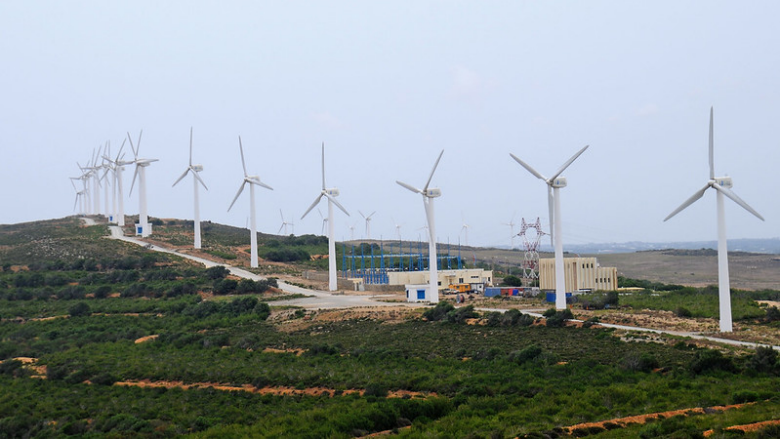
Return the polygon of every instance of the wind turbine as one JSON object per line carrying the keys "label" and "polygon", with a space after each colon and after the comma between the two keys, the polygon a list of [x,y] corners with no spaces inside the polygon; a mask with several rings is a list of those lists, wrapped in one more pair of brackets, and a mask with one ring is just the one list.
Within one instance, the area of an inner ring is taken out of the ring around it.
{"label": "wind turbine", "polygon": [[[350,241],[354,241],[355,240],[354,235],[354,230],[356,226],[356,223],[354,223],[351,225],[348,224],[348,227],[350,231]],[[328,221],[327,217],[324,221]]]}
{"label": "wind turbine", "polygon": [[[75,198],[73,210],[75,211],[76,207],[79,206],[79,211],[78,215],[81,216],[83,215],[83,203],[84,198],[85,190],[79,191],[73,181],[74,180],[79,178],[70,177],[70,181],[76,194],[76,198]],[[82,203],[79,203],[80,200]]]}
{"label": "wind turbine", "polygon": [[401,234],[400,230],[402,226],[402,224],[400,224],[396,223],[393,217],[391,215],[391,220],[393,221],[399,241],[401,241]]}
{"label": "wind turbine", "polygon": [[201,249],[201,229],[199,207],[199,195],[198,182],[207,190],[209,190],[199,175],[200,172],[203,171],[203,166],[199,164],[193,165],[192,162],[192,150],[193,130],[191,126],[190,137],[189,160],[189,165],[180,177],[173,183],[172,188],[189,173],[191,172],[193,176],[194,198],[194,249]]}
{"label": "wind turbine", "polygon": [[425,209],[428,229],[429,241],[429,288],[425,298],[431,303],[438,303],[439,299],[438,294],[438,279],[435,224],[434,199],[441,196],[441,190],[438,188],[429,188],[430,183],[444,151],[442,150],[437,159],[434,165],[427,181],[422,190],[397,180],[396,183],[411,191],[422,195]]}
{"label": "wind turbine", "polygon": [[468,230],[470,227],[470,225],[466,223],[464,215],[462,214],[463,225],[462,226],[461,230],[464,234],[465,238],[465,246],[469,247],[468,246]]}
{"label": "wind turbine", "polygon": [[281,225],[277,234],[280,233],[284,228],[284,235],[287,236],[288,234],[288,230],[287,226],[289,225],[293,231],[292,233],[294,234],[294,223],[292,222],[287,222],[284,217],[281,208],[280,210],[280,214],[282,221]]}
{"label": "wind turbine", "polygon": [[274,189],[260,180],[259,176],[252,176],[248,175],[245,164],[241,138],[239,135],[239,142],[244,178],[242,183],[236,195],[228,208],[229,211],[243,191],[247,183],[250,187],[250,237],[250,267],[254,268],[258,268],[258,256],[257,241],[256,224],[255,201],[255,185],[260,186],[270,190]]}
{"label": "wind turbine", "polygon": [[134,175],[131,183],[130,194],[131,196],[136,176],[139,180],[139,222],[136,226],[136,234],[145,237],[150,235],[152,231],[151,226],[148,222],[146,192],[146,184],[145,169],[152,163],[159,159],[151,159],[139,158],[140,145],[142,134],[142,130],[140,130],[136,147],[133,143],[129,133],[127,133],[130,144],[134,154],[134,160],[133,162],[136,166]]}
{"label": "wind turbine", "polygon": [[501,223],[510,227],[510,250],[514,250],[514,238],[515,234],[514,231],[514,227],[517,223],[514,223],[514,219],[516,212],[515,212],[508,223]]}
{"label": "wind turbine", "polygon": [[376,213],[375,211],[370,214],[366,216],[359,209],[359,214],[365,219],[366,235],[366,239],[369,240],[371,239],[370,227],[371,217]]}
{"label": "wind turbine", "polygon": [[322,220],[321,234],[324,235],[326,226],[328,223],[328,218],[324,217],[320,209],[318,207],[317,209],[318,213]]}
{"label": "wind turbine", "polygon": [[542,180],[548,185],[548,207],[550,214],[550,220],[551,238],[554,242],[555,250],[556,308],[561,310],[566,308],[564,263],[563,258],[563,247],[561,235],[561,215],[559,189],[565,187],[567,183],[565,178],[559,177],[561,173],[583,153],[590,145],[586,145],[561,166],[558,170],[552,177],[548,179],[514,155],[510,153],[510,156],[533,175]]}
{"label": "wind turbine", "polygon": [[105,215],[109,222],[113,222],[113,213],[114,213],[111,209],[109,201],[109,186],[112,186],[107,177],[111,171],[111,167],[110,163],[106,159],[106,155],[110,153],[110,143],[111,142],[107,141],[101,157],[101,161],[100,168],[104,170],[102,177],[99,178],[105,182],[104,199],[104,209]]}
{"label": "wind turbine", "polygon": [[728,266],[727,240],[726,233],[724,196],[729,198],[743,208],[764,222],[764,218],[731,190],[733,183],[731,177],[715,177],[714,165],[713,109],[711,106],[709,132],[709,179],[706,185],[695,193],[680,206],[665,218],[665,222],[702,197],[707,190],[711,188],[716,190],[718,245],[719,306],[720,316],[720,332],[733,332],[732,320],[730,286]]}
{"label": "wind turbine", "polygon": [[329,276],[329,291],[337,291],[335,242],[334,233],[333,206],[334,204],[348,216],[350,215],[343,206],[335,199],[340,193],[337,188],[326,188],[325,177],[324,148],[324,141],[322,144],[322,188],[320,194],[302,216],[302,220],[320,201],[325,196],[328,200],[328,226]]}
{"label": "wind turbine", "polygon": [[122,152],[126,139],[122,143],[116,157],[112,162],[114,171],[115,185],[116,196],[117,200],[116,219],[117,224],[120,228],[125,226],[124,200],[123,197],[123,181],[122,174],[125,169],[124,166],[135,163],[132,161],[123,161],[124,155]]}

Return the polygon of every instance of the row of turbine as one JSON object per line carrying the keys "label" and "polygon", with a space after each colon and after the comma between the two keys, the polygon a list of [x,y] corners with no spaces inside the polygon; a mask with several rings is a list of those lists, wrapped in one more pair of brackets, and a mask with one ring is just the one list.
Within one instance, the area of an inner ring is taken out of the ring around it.
{"label": "row of turbine", "polygon": [[[707,189],[714,188],[717,194],[719,292],[721,331],[729,333],[732,329],[724,206],[724,196],[729,198],[755,216],[763,221],[763,217],[730,189],[733,185],[731,177],[715,177],[714,166],[713,111],[711,107],[709,133],[709,179],[706,185],[664,219],[666,221],[702,197]],[[84,213],[89,209],[87,181],[92,179],[95,196],[95,211],[99,210],[99,195],[100,181],[111,171],[116,183],[114,193],[119,192],[119,207],[117,211],[116,202],[113,210],[121,226],[123,221],[121,174],[124,165],[136,164],[131,193],[136,177],[139,177],[139,222],[136,233],[146,237],[151,231],[146,214],[145,179],[145,168],[157,159],[138,158],[141,134],[135,147],[128,132],[128,138],[135,157],[134,161],[123,161],[121,150],[113,160],[104,154],[101,165],[96,164],[101,152],[92,156],[92,161],[85,167],[79,166],[83,173],[81,177],[73,177],[84,182],[84,189],[76,194],[86,194]],[[516,156],[510,153],[511,157],[533,175],[546,183],[548,191],[549,228],[555,251],[556,309],[566,308],[561,215],[559,190],[567,185],[566,179],[560,176],[589,146],[585,146],[564,163],[551,177],[547,178]],[[322,148],[322,185],[320,193],[301,217],[302,219],[319,204],[323,197],[328,199],[328,216],[322,220],[328,226],[329,268],[329,290],[336,291],[336,267],[333,210],[334,205],[349,216],[347,211],[335,198],[340,194],[337,188],[327,188],[325,179],[324,142]],[[422,190],[397,180],[399,185],[411,191],[422,195],[426,215],[430,255],[436,255],[434,199],[441,196],[441,190],[429,186],[443,154],[442,149]],[[254,186],[273,189],[258,178],[247,173],[240,135],[239,144],[244,175],[244,179],[228,210],[232,208],[246,186],[250,184],[250,217],[251,267],[257,267],[257,243],[254,195]],[[191,128],[189,166],[175,182],[174,186],[189,173],[193,174],[195,205],[195,248],[200,248],[200,225],[198,201],[198,183],[207,189],[205,184],[198,174],[204,167],[192,164],[192,132]],[[429,286],[425,299],[433,303],[438,302],[437,273],[436,258],[429,258]],[[368,230],[371,214],[367,217],[361,214],[366,220]],[[100,169],[106,169],[102,178],[99,174]],[[282,216],[283,227],[288,224]],[[106,192],[106,206],[108,206],[108,196]]]}

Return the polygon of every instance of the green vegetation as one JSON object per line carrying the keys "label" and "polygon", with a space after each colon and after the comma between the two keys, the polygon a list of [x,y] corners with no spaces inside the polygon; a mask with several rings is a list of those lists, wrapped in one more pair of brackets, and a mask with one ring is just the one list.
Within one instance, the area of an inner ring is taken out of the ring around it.
{"label": "green vegetation", "polygon": [[[170,437],[189,434],[199,437],[353,437],[388,430],[407,437],[544,437],[571,425],[638,414],[747,402],[756,403],[734,411],[665,418],[643,425],[577,430],[576,436],[609,437],[694,437],[710,427],[724,438],[723,427],[779,417],[780,366],[777,353],[768,348],[746,353],[698,348],[683,341],[673,344],[622,341],[612,329],[566,326],[572,311],[547,310],[547,325],[534,325],[535,319],[516,310],[482,313],[469,306],[456,308],[446,301],[426,310],[421,317],[390,324],[370,318],[342,320],[316,319],[318,313],[285,311],[295,322],[281,322],[267,302],[274,279],[258,282],[231,279],[224,267],[202,269],[171,255],[152,253],[101,239],[96,230],[61,221],[40,226],[51,239],[41,240],[33,226],[0,231],[2,254],[0,284],[0,437],[59,437],[70,435],[101,437]],[[656,296],[651,292],[619,297],[620,305],[641,299],[652,307],[687,308],[694,315],[707,312],[712,292],[674,289]],[[127,385],[144,380],[156,382],[209,383],[226,386],[283,387],[298,390],[325,388],[324,394],[278,396],[255,391],[142,387]],[[90,245],[90,240],[100,241],[100,249],[80,257],[31,257],[40,242],[48,249],[74,245],[73,254],[81,254],[80,242]],[[761,313],[751,315],[766,325],[774,311],[752,305]],[[594,293],[591,303],[616,303],[610,294]],[[203,301],[201,291],[224,295]],[[14,358],[36,358],[35,368]],[[740,297],[747,305],[755,298],[746,293]],[[395,398],[395,391],[417,392]]]}

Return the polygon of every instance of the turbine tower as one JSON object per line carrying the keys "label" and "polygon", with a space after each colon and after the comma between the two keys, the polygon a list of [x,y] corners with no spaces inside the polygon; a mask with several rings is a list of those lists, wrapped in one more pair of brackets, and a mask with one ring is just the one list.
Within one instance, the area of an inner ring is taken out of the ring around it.
{"label": "turbine tower", "polygon": [[117,202],[116,219],[117,225],[121,227],[125,227],[125,218],[123,192],[123,179],[122,174],[125,169],[125,165],[133,164],[133,161],[123,161],[124,155],[122,152],[126,139],[125,139],[120,147],[116,157],[112,162],[114,168],[115,186]]}
{"label": "turbine tower", "polygon": [[375,211],[370,214],[366,216],[359,209],[359,214],[365,219],[366,237],[367,241],[371,239],[370,227],[371,217],[376,213]]}
{"label": "turbine tower", "polygon": [[172,188],[189,173],[191,172],[193,176],[194,196],[194,249],[201,249],[201,226],[199,208],[199,193],[198,182],[207,190],[209,190],[199,175],[199,173],[203,170],[203,166],[199,164],[193,165],[192,162],[192,150],[193,130],[191,126],[190,137],[189,160],[189,165],[180,177],[173,183]]}
{"label": "turbine tower", "polygon": [[391,215],[391,220],[393,221],[397,236],[399,241],[401,241],[402,237],[401,236],[401,231],[402,224],[400,224],[396,223],[393,217]]}
{"label": "turbine tower", "polygon": [[550,212],[550,220],[551,238],[554,242],[555,250],[555,272],[556,294],[556,308],[560,310],[566,308],[564,263],[563,258],[563,247],[561,233],[561,215],[559,189],[565,187],[567,183],[565,178],[559,177],[561,173],[583,153],[589,146],[588,144],[571,157],[568,161],[564,163],[552,177],[548,179],[514,155],[510,153],[510,156],[533,175],[542,180],[548,185],[548,208]]}
{"label": "turbine tower", "polygon": [[426,214],[429,240],[429,288],[425,298],[431,303],[438,303],[439,299],[438,290],[438,279],[435,224],[434,199],[441,196],[441,190],[438,188],[429,188],[430,183],[444,151],[442,149],[434,165],[427,181],[422,190],[397,180],[396,183],[411,191],[422,195]]}
{"label": "turbine tower", "polygon": [[280,208],[280,214],[282,221],[281,225],[277,233],[278,235],[283,229],[284,231],[284,236],[288,236],[288,225],[291,226],[292,233],[294,234],[294,223],[291,221],[289,222],[285,220],[282,210]]}
{"label": "turbine tower", "polygon": [[131,196],[136,176],[139,180],[139,222],[136,226],[136,235],[140,235],[145,238],[152,233],[151,226],[148,222],[147,212],[146,185],[145,169],[152,163],[159,159],[147,159],[138,157],[142,134],[142,130],[140,130],[138,139],[137,146],[133,144],[131,136],[127,133],[134,155],[134,163],[136,167],[133,179],[131,185],[130,194]]}
{"label": "turbine tower", "polygon": [[257,239],[256,224],[255,201],[255,185],[260,186],[270,190],[274,189],[260,180],[259,176],[252,176],[248,175],[245,164],[241,138],[239,135],[239,142],[244,178],[242,183],[236,195],[230,205],[228,211],[230,210],[242,192],[247,183],[250,187],[250,228],[250,267],[254,268],[258,268],[258,258]]}
{"label": "turbine tower", "polygon": [[716,190],[717,218],[718,240],[718,259],[720,332],[733,332],[732,320],[730,286],[728,266],[727,241],[726,233],[724,195],[729,198],[743,208],[764,222],[764,218],[731,190],[733,183],[731,177],[715,177],[714,166],[713,108],[711,106],[709,132],[709,179],[706,185],[694,194],[680,206],[665,218],[665,222],[702,197],[707,190],[711,188]]}
{"label": "turbine tower", "polygon": [[465,217],[462,213],[462,220],[463,222],[461,230],[464,234],[465,240],[465,246],[468,247],[468,230],[471,226],[465,222]]}
{"label": "turbine tower", "polygon": [[325,196],[328,200],[328,226],[329,276],[329,291],[337,291],[335,241],[334,234],[333,205],[335,205],[348,216],[350,215],[343,206],[335,199],[340,193],[337,188],[326,188],[325,177],[324,148],[324,141],[322,144],[322,188],[320,194],[302,216],[302,220],[320,201]]}

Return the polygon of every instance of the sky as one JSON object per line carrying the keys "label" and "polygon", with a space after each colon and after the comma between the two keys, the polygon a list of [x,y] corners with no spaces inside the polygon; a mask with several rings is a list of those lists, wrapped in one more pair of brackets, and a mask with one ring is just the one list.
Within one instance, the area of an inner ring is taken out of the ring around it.
{"label": "sky", "polygon": [[[604,1],[574,2],[488,1],[296,1],[165,1],[48,1],[0,2],[0,185],[0,225],[74,215],[75,192],[70,183],[97,148],[109,141],[114,155],[129,131],[134,140],[143,129],[140,157],[160,159],[147,168],[148,210],[151,217],[193,219],[192,177],[171,186],[188,165],[189,129],[194,129],[194,162],[205,166],[201,176],[210,190],[200,192],[201,218],[245,228],[249,214],[248,191],[227,211],[243,179],[237,136],[243,139],[247,169],[275,190],[257,189],[257,230],[277,234],[283,217],[294,222],[294,234],[321,233],[321,218],[316,210],[300,218],[321,191],[321,144],[325,144],[326,185],[340,189],[339,200],[351,216],[335,211],[335,236],[340,240],[367,236],[362,213],[372,213],[371,238],[397,239],[396,223],[404,240],[426,236],[422,197],[396,184],[396,180],[423,187],[439,152],[445,151],[430,185],[441,188],[442,196],[434,201],[438,242],[465,243],[464,224],[468,224],[468,245],[510,245],[510,222],[548,222],[546,185],[510,158],[511,152],[548,177],[585,144],[590,146],[563,174],[569,186],[561,190],[563,242],[575,244],[639,241],[654,242],[716,240],[715,193],[710,193],[666,223],[663,219],[708,181],[708,128],[710,107],[715,107],[715,174],[732,176],[736,193],[765,217],[764,223],[727,199],[728,238],[771,238],[780,236],[780,205],[771,180],[780,161],[779,141],[774,129],[780,119],[780,36],[776,24],[780,3],[772,1]],[[134,167],[128,166],[124,174],[126,213],[138,213],[138,188],[128,197]],[[318,207],[327,216],[327,202]]]}

